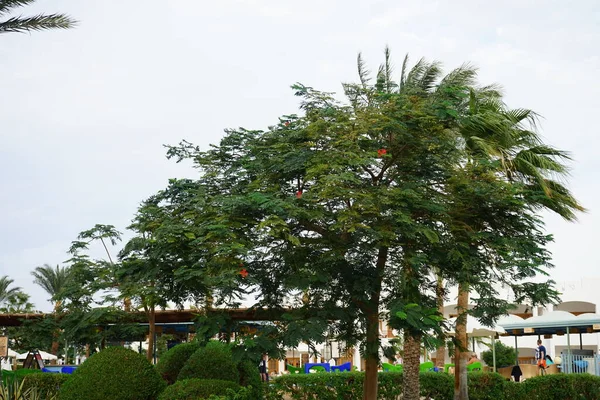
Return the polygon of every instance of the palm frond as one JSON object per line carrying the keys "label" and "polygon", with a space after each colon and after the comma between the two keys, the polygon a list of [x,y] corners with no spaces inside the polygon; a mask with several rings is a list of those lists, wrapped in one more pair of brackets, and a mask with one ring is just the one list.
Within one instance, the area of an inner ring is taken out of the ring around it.
{"label": "palm frond", "polygon": [[359,53],[357,57],[357,65],[359,78],[363,88],[367,87],[371,79],[369,76],[371,72],[367,69],[366,64],[363,59],[361,53]]}
{"label": "palm frond", "polygon": [[15,287],[9,288],[15,282],[7,276],[2,276],[0,279],[0,303],[5,302],[10,296],[14,295],[18,292],[21,291],[21,287]]}
{"label": "palm frond", "polygon": [[42,14],[31,17],[13,17],[3,22],[0,22],[0,33],[21,33],[25,32],[46,30],[53,29],[68,29],[73,27],[78,23],[67,15],[61,14],[40,15]]}
{"label": "palm frond", "polygon": [[20,7],[34,3],[37,0],[0,0],[0,15],[3,15],[9,13],[12,9]]}
{"label": "palm frond", "polygon": [[402,64],[400,81],[399,86],[399,90],[400,92],[403,88],[406,82],[407,77],[406,73],[408,65],[409,60],[409,56],[410,55],[406,54]]}
{"label": "palm frond", "polygon": [[45,263],[43,266],[36,267],[31,273],[35,279],[34,278],[34,283],[38,285],[51,296],[51,300],[54,300],[64,289],[70,278],[70,269],[67,267],[61,267],[57,265],[55,268]]}
{"label": "palm frond", "polygon": [[448,87],[472,87],[476,84],[477,68],[467,63],[466,63],[455,69],[448,74],[441,80],[437,90],[441,90]]}

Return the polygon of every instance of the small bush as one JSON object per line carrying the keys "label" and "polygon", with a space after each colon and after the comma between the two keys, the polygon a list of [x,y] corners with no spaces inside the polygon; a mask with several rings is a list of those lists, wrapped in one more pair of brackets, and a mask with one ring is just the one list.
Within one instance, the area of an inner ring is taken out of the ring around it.
{"label": "small bush", "polygon": [[[419,374],[420,388],[420,394],[427,399],[452,399],[454,395],[454,377],[446,373],[424,372]],[[469,396],[471,390],[469,384]]]}
{"label": "small bush", "polygon": [[205,348],[198,349],[187,361],[178,376],[177,380],[192,379],[192,378],[201,379],[208,379],[225,380],[238,383],[240,378],[236,363],[232,360],[231,350],[228,345],[215,341],[210,341]]}
{"label": "small bush", "polygon": [[[513,347],[505,345],[499,341],[495,341],[496,357],[496,368],[500,368],[515,365],[517,357],[515,349]],[[485,363],[489,366],[493,366],[493,353],[491,349],[486,351],[482,352],[482,358]]]}
{"label": "small bush", "polygon": [[241,387],[237,384],[230,381],[210,379],[187,379],[183,380],[179,380],[174,384],[168,387],[163,391],[158,400],[187,400],[206,399],[213,395],[221,396],[226,394],[229,389],[237,392]]}
{"label": "small bush", "polygon": [[184,343],[176,345],[161,356],[156,366],[157,370],[164,380],[166,380],[168,384],[173,384],[176,380],[181,370],[192,354],[196,352],[200,347],[199,343],[195,342],[191,342],[189,343]]}
{"label": "small bush", "polygon": [[26,390],[30,389],[37,392],[41,397],[50,399],[57,395],[58,395],[60,387],[71,377],[67,374],[49,373],[40,373],[38,374],[30,374],[25,377],[24,382],[23,389]]}
{"label": "small bush", "polygon": [[533,400],[577,400],[581,399],[590,400],[600,400],[600,377],[587,374],[557,374],[530,378],[521,383],[522,399]]}
{"label": "small bush", "polygon": [[496,373],[474,372],[470,372],[468,375],[468,392],[470,400],[496,400],[504,398],[505,388],[505,379],[501,375]]}
{"label": "small bush", "polygon": [[156,398],[166,385],[154,367],[141,355],[131,350],[118,347],[111,347],[93,355],[80,366],[62,386],[59,392],[60,400],[143,400],[152,400]]}
{"label": "small bush", "polygon": [[253,362],[246,360],[238,363],[237,367],[240,378],[239,382],[240,386],[245,387],[249,387],[247,394],[248,398],[252,400],[257,399],[263,399],[263,383],[261,380],[258,368]]}
{"label": "small bush", "polygon": [[25,377],[29,375],[36,374],[43,374],[42,370],[30,369],[18,369],[15,371],[1,370],[2,382],[3,384],[10,383],[16,379],[20,381]]}

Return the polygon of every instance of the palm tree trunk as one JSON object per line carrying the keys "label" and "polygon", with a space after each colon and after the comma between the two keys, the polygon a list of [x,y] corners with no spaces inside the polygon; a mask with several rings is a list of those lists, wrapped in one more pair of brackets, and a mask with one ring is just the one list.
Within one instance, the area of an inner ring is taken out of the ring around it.
{"label": "palm tree trunk", "polygon": [[[54,330],[53,335],[53,339],[51,347],[51,354],[52,354],[56,356],[58,355],[59,345],[60,329],[58,328]],[[54,309],[53,314],[54,314],[54,318],[57,318],[57,314],[60,307],[62,303],[61,301],[56,301],[54,305]]]}
{"label": "palm tree trunk", "polygon": [[456,323],[456,330],[457,346],[455,350],[455,383],[454,400],[468,400],[467,370],[466,368],[468,356],[467,320],[467,316],[469,297],[469,285],[465,283],[460,283],[458,289],[458,299],[457,303],[458,315]]}
{"label": "palm tree trunk", "polygon": [[156,322],[155,313],[155,306],[151,306],[148,313],[149,329],[147,356],[148,361],[152,363],[153,359],[156,329],[155,320]]}
{"label": "palm tree trunk", "polygon": [[[444,313],[444,283],[442,278],[439,275],[437,279],[436,292],[436,299],[438,311],[442,316]],[[443,344],[437,348],[436,353],[436,366],[439,368],[444,368],[445,362],[445,357],[446,349]],[[444,338],[443,334],[439,339],[443,342],[445,338]]]}
{"label": "palm tree trunk", "polygon": [[420,349],[421,335],[411,335],[406,329],[404,332],[404,354],[403,361],[404,365],[403,382],[403,400],[419,400],[420,398],[419,376],[420,370]]}

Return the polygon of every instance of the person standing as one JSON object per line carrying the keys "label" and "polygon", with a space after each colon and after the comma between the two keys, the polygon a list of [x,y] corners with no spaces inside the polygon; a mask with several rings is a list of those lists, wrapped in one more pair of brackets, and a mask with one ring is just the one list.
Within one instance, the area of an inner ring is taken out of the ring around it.
{"label": "person standing", "polygon": [[258,367],[262,382],[268,382],[269,380],[269,376],[267,370],[267,355],[263,354]]}
{"label": "person standing", "polygon": [[546,360],[547,352],[545,346],[542,345],[542,341],[538,339],[537,343],[538,347],[536,349],[536,358],[538,369],[538,375],[545,375],[545,370],[547,366],[546,364]]}

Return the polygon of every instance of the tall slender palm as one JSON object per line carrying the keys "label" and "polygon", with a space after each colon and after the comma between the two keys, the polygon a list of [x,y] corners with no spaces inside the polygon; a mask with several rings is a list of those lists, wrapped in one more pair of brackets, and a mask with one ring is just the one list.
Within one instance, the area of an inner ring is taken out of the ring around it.
{"label": "tall slender palm", "polygon": [[[577,212],[585,211],[584,207],[579,203],[565,186],[558,181],[569,172],[565,164],[570,158],[567,153],[544,144],[536,131],[537,116],[533,111],[525,109],[508,109],[501,101],[500,96],[496,93],[479,93],[471,91],[466,117],[462,121],[461,133],[470,162],[481,160],[492,161],[497,167],[497,173],[503,176],[509,181],[524,185],[523,198],[534,208],[551,210],[569,221],[575,221]],[[469,300],[469,285],[459,281],[457,307],[459,315],[456,329],[459,345],[456,350],[457,365],[456,372],[455,400],[462,400],[468,397],[466,390],[466,359],[467,353],[461,350],[467,347],[466,322],[464,315],[467,311]]]}
{"label": "tall slender palm", "polygon": [[7,276],[2,276],[0,279],[0,304],[4,303],[12,296],[16,294],[21,291],[21,287],[14,287],[10,288],[14,281]]}
{"label": "tall slender palm", "polygon": [[17,8],[34,3],[37,0],[0,0],[0,16],[3,20],[0,23],[0,33],[18,33],[54,29],[67,29],[76,25],[76,21],[65,14],[40,14],[27,17],[20,16],[7,17]]}
{"label": "tall slender palm", "polygon": [[[62,303],[60,296],[70,278],[70,269],[67,267],[61,267],[58,265],[54,268],[48,264],[44,264],[43,266],[38,266],[31,274],[35,277],[34,282],[41,287],[51,296],[50,300],[54,305],[54,313],[57,313]],[[59,344],[58,339],[60,335],[60,330],[54,331],[51,352],[52,354],[56,355],[58,354]]]}
{"label": "tall slender palm", "polygon": [[62,302],[59,296],[61,294],[69,280],[70,269],[67,267],[61,267],[58,265],[54,268],[48,264],[44,264],[43,266],[39,266],[31,273],[34,277],[34,283],[38,285],[43,289],[51,296],[50,300],[54,305],[54,312],[57,312]]}

